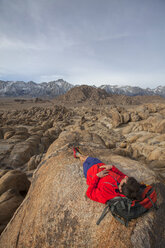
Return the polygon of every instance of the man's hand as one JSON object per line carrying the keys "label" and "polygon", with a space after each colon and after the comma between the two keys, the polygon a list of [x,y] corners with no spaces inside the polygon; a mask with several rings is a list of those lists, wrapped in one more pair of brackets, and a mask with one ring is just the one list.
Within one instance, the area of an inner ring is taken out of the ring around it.
{"label": "man's hand", "polygon": [[109,172],[108,170],[104,170],[96,174],[99,178],[101,178],[106,176],[110,173]]}
{"label": "man's hand", "polygon": [[104,169],[108,170],[112,169],[113,165],[102,165],[104,166],[100,166],[100,168],[106,168]]}
{"label": "man's hand", "polygon": [[129,176],[125,176],[121,181],[119,185],[119,191],[122,192],[122,185],[125,183],[127,183],[128,177]]}

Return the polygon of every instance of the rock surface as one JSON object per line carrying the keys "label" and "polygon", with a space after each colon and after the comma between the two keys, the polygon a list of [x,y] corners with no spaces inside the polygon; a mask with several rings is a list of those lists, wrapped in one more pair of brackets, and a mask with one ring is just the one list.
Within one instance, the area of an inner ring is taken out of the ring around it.
{"label": "rock surface", "polygon": [[13,215],[14,213],[21,203],[26,195],[28,191],[30,184],[29,180],[27,178],[26,174],[21,172],[22,171],[12,170],[13,171],[3,170],[5,171],[1,171],[0,176],[0,233],[1,233]]}
{"label": "rock surface", "polygon": [[[132,247],[145,248],[164,247],[165,243],[164,231],[165,215],[163,214],[165,210],[165,186],[155,177],[155,173],[149,169],[143,164],[133,160],[116,155],[112,155],[105,147],[101,140],[87,132],[79,131],[75,134],[65,130],[56,141],[50,146],[44,159],[40,164],[34,175],[30,189],[25,199],[2,234],[0,240],[0,248],[19,247],[19,248],[28,247],[43,247],[47,248],[56,247],[107,247],[111,248],[116,247],[125,248]],[[105,205],[90,200],[85,195],[87,187],[85,178],[83,176],[83,172],[82,167],[79,161],[73,158],[71,146],[78,142],[84,153],[89,155],[98,157],[105,163],[113,163],[121,170],[130,176],[134,176],[140,181],[144,181],[149,184],[153,183],[155,185],[158,195],[159,210],[150,212],[144,216],[132,221],[127,228],[117,222],[109,213],[97,227],[96,223]]]}

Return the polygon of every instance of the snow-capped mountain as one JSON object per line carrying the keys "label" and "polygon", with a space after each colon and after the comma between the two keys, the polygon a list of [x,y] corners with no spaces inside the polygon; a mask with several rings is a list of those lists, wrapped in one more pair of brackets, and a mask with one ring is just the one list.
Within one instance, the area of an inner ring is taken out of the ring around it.
{"label": "snow-capped mountain", "polygon": [[[21,96],[36,97],[56,97],[56,96],[64,94],[69,90],[75,86],[67,82],[62,79],[57,79],[59,80],[49,82],[37,83],[36,83],[32,81],[26,83],[22,81],[15,81],[17,82],[9,81],[4,81],[0,80],[0,96],[5,97],[17,97]],[[99,87],[98,88],[104,89],[107,93],[116,94],[121,94],[130,96],[143,95],[157,95],[165,97],[165,86],[158,86],[157,88],[153,89],[148,88],[144,89],[139,87],[128,86],[108,85],[103,85]],[[96,88],[98,87],[95,86],[91,86]]]}
{"label": "snow-capped mountain", "polygon": [[106,90],[107,93],[116,94],[121,94],[130,96],[143,95],[159,95],[165,97],[165,86],[158,86],[157,88],[153,89],[148,88],[144,89],[139,87],[127,86],[110,85],[103,85],[99,88]]}
{"label": "snow-capped mountain", "polygon": [[154,94],[159,95],[165,97],[165,86],[158,86],[157,88],[153,89]]}
{"label": "snow-capped mountain", "polygon": [[22,81],[18,81],[14,82],[10,81],[0,81],[0,96],[4,96],[9,97],[13,96],[14,97],[21,96],[40,97],[53,97],[64,94],[70,89],[75,86],[72,86],[74,85],[68,83],[62,79],[59,79],[59,80],[46,83],[46,82],[38,84],[32,81],[26,83]]}

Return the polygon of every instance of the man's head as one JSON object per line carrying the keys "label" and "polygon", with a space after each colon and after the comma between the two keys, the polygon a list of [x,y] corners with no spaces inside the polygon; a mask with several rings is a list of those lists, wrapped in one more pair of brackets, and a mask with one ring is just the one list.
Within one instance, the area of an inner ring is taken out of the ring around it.
{"label": "man's head", "polygon": [[141,196],[140,183],[138,183],[136,179],[132,177],[127,177],[123,179],[120,184],[119,187],[120,192],[130,199],[133,200],[141,200]]}

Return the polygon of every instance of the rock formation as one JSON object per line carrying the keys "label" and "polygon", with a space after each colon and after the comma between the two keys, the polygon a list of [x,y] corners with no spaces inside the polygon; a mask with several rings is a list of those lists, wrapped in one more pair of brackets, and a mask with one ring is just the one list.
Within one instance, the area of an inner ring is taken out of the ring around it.
{"label": "rock formation", "polygon": [[1,233],[13,215],[15,211],[19,206],[23,200],[27,193],[30,185],[29,179],[28,181],[26,174],[16,170],[8,171],[9,170],[4,170],[0,172],[0,233]]}
{"label": "rock formation", "polygon": [[[157,247],[164,247],[165,242],[164,235],[164,227],[165,217],[163,213],[165,210],[165,186],[159,182],[154,173],[143,164],[133,160],[116,155],[112,155],[105,147],[101,140],[97,135],[93,135],[89,132],[82,131],[76,132],[64,131],[54,143],[49,148],[44,159],[40,164],[34,175],[30,189],[25,199],[2,234],[0,240],[0,248],[31,247],[90,247],[136,247],[140,248]],[[90,200],[85,195],[87,187],[80,162],[73,158],[71,146],[78,142],[84,153],[93,156],[97,156],[105,163],[110,162],[116,165],[117,167],[130,176],[134,176],[140,181],[144,181],[149,184],[153,183],[155,185],[158,195],[159,210],[150,212],[136,220],[132,220],[128,228],[119,223],[109,214],[104,219],[98,227],[96,223],[105,205]]]}
{"label": "rock formation", "polygon": [[98,88],[85,85],[80,85],[82,86],[75,87],[71,89],[64,95],[58,97],[54,99],[55,104],[58,104],[59,101],[61,104],[73,106],[77,106],[84,105],[82,106],[101,105],[109,105],[114,104],[120,105],[118,104],[125,105],[135,105],[140,104],[143,102],[165,102],[165,99],[159,96],[135,96],[135,97],[123,95],[113,94],[109,94],[103,89]]}
{"label": "rock formation", "polygon": [[11,111],[7,111],[2,114],[0,122],[2,126],[0,130],[1,135],[0,144],[0,153],[1,169],[12,168],[23,168],[28,162],[32,156],[41,154],[45,152],[49,146],[58,136],[61,131],[61,127],[66,124],[58,125],[58,120],[63,121],[63,123],[66,119],[69,125],[68,117],[72,115],[72,112],[69,112],[65,107],[56,106],[52,109],[49,109],[34,107],[20,111],[15,110]]}

